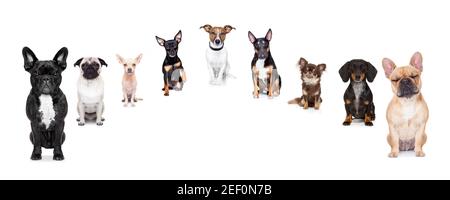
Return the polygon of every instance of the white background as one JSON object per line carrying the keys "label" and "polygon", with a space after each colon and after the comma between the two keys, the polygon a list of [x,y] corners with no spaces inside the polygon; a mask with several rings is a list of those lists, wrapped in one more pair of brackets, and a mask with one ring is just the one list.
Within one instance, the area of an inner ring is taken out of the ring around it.
{"label": "white background", "polygon": [[[385,0],[369,1],[347,0],[281,1],[265,0],[225,1],[202,0],[142,1],[102,1],[80,0],[75,1],[18,0],[0,2],[0,55],[2,66],[1,88],[0,179],[446,179],[450,178],[447,84],[449,71],[448,60],[449,35],[448,21],[450,17],[448,1],[397,1]],[[23,70],[22,46],[29,46],[40,59],[51,59],[63,45],[69,48],[68,67],[64,73],[61,87],[67,96],[69,107],[65,130],[67,138],[63,148],[66,160],[62,162],[52,162],[52,150],[43,150],[44,160],[36,162],[30,160],[32,145],[29,140],[30,126],[25,113],[25,102],[30,89],[29,74]],[[386,107],[392,96],[389,82],[384,76],[381,64],[382,57],[390,57],[398,66],[407,65],[414,51],[421,51],[424,57],[423,92],[430,110],[430,117],[427,128],[429,139],[424,148],[427,157],[415,158],[413,153],[402,153],[398,159],[387,158],[390,148],[386,141],[388,131],[385,117]],[[374,64],[378,70],[378,76],[370,86],[374,94],[377,118],[372,128],[357,123],[348,128],[341,125],[346,115],[342,96],[349,83],[343,83],[338,74],[339,69],[347,60],[362,58]],[[78,128],[76,121],[76,82],[80,69],[72,67],[74,62],[82,56],[96,56],[105,59],[109,66],[102,71],[105,82],[106,121],[102,128],[91,124]],[[249,29],[258,37],[264,37],[269,27],[273,30],[271,50],[283,80],[281,96],[272,100],[265,98],[253,100],[250,64],[254,51],[246,36]],[[228,24],[238,28],[228,35],[225,43],[230,55],[231,72],[237,77],[224,87],[209,86],[204,50],[208,47],[208,34],[198,28],[207,23],[219,26]],[[183,40],[179,48],[179,55],[189,76],[183,92],[171,92],[171,97],[163,97],[161,67],[165,54],[164,49],[156,43],[155,34],[169,40],[181,29],[183,33]],[[286,103],[301,94],[300,76],[296,64],[301,55],[314,64],[327,63],[322,83],[323,103],[320,111],[306,110]],[[134,108],[122,106],[121,80],[124,68],[116,62],[115,53],[131,58],[143,53],[142,63],[137,67],[138,84],[138,96],[145,99]]]}

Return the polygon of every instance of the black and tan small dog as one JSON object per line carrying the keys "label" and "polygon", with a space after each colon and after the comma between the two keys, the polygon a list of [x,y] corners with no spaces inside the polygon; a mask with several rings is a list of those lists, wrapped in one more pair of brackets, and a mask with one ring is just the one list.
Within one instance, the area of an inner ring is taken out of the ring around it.
{"label": "black and tan small dog", "polygon": [[344,94],[344,98],[346,113],[346,117],[343,123],[344,126],[349,126],[352,122],[353,119],[363,119],[366,126],[373,126],[372,120],[373,122],[375,119],[375,107],[373,101],[373,95],[366,81],[373,82],[376,76],[377,72],[376,68],[370,63],[364,60],[356,59],[357,60],[352,60],[343,65],[339,71],[340,76],[344,82],[348,82],[350,79],[350,84],[345,93]]}
{"label": "black and tan small dog", "polygon": [[40,61],[28,47],[24,47],[22,51],[24,62],[24,67],[26,71],[30,73],[30,79],[32,88],[29,94],[26,105],[26,114],[31,123],[31,130],[30,139],[34,147],[31,157],[32,160],[42,160],[42,147],[49,149],[54,149],[53,159],[59,161],[64,160],[64,156],[62,150],[62,145],[65,139],[64,127],[65,125],[65,118],[67,114],[68,108],[66,97],[60,88],[62,80],[61,74],[67,67],[66,61],[68,54],[68,49],[64,47],[60,49],[52,60]]}
{"label": "black and tan small dog", "polygon": [[259,98],[259,93],[266,93],[269,98],[280,95],[281,83],[281,78],[278,73],[276,66],[271,54],[269,44],[272,38],[272,32],[270,28],[264,38],[256,38],[249,30],[248,37],[251,43],[253,44],[255,52],[251,65],[253,81],[254,89],[253,94],[254,98]]}
{"label": "black and tan small dog", "polygon": [[322,74],[326,68],[326,64],[321,64],[317,65],[309,63],[306,59],[302,58],[301,57],[298,64],[301,72],[302,86],[302,97],[294,99],[288,102],[290,104],[296,104],[301,106],[305,109],[308,109],[309,107],[313,107],[317,110],[319,109],[322,101],[321,94],[321,87],[320,83]]}
{"label": "black and tan small dog", "polygon": [[182,39],[182,34],[181,29],[175,36],[173,40],[169,40],[167,41],[157,36],[156,35],[156,39],[159,45],[165,48],[166,52],[166,56],[162,66],[162,71],[164,75],[164,86],[163,90],[165,96],[169,96],[169,90],[173,89],[177,91],[181,91],[186,80],[186,75],[180,59],[177,54],[178,50],[178,46]]}

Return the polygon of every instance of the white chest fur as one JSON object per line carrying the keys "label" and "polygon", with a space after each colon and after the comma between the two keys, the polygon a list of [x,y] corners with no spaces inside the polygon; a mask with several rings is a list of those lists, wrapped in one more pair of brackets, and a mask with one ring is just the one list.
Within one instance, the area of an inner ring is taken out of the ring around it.
{"label": "white chest fur", "polygon": [[269,69],[264,67],[265,65],[265,59],[258,59],[255,65],[256,65],[257,70],[259,71],[258,78],[262,79],[266,79],[267,78]]}
{"label": "white chest fur", "polygon": [[354,103],[356,110],[357,114],[359,111],[360,97],[363,91],[364,91],[364,87],[363,83],[353,83],[353,85],[352,85],[355,96],[355,100]]}
{"label": "white chest fur", "polygon": [[303,81],[306,85],[314,85],[318,84],[319,80],[320,79],[316,77],[312,78],[309,78],[305,77],[304,76]]}
{"label": "white chest fur", "polygon": [[206,51],[206,58],[208,63],[211,67],[218,68],[223,67],[227,62],[227,51],[224,46],[224,48],[218,51],[215,51],[209,48]]}
{"label": "white chest fur", "polygon": [[102,100],[104,93],[104,83],[102,77],[98,77],[97,79],[93,80],[87,80],[83,78],[80,77],[80,78],[78,82],[78,92],[80,101],[86,104],[95,104]]}
{"label": "white chest fur", "polygon": [[414,102],[415,101],[410,101],[412,102],[405,102],[402,107],[402,114],[403,120],[409,120],[413,118],[415,116],[416,112],[416,106]]}
{"label": "white chest fur", "polygon": [[41,121],[46,127],[47,130],[50,126],[51,122],[55,120],[56,119],[54,119],[56,115],[53,105],[53,101],[51,96],[49,95],[41,95],[39,98],[40,102],[40,106],[39,111],[41,114]]}

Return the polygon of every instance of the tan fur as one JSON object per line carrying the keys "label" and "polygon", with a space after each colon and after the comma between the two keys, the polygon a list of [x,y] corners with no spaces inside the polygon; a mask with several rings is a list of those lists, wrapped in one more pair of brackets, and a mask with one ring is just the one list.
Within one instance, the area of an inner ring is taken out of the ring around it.
{"label": "tan fur", "polygon": [[[142,100],[142,99],[136,97],[137,80],[136,78],[135,71],[138,64],[139,64],[142,57],[142,53],[135,58],[133,59],[125,59],[121,56],[120,55],[116,55],[118,61],[124,68],[124,74],[122,80],[122,86],[124,102],[124,106],[127,106],[129,102],[130,104],[134,107],[135,105],[135,101]],[[130,102],[129,101],[128,96],[131,96],[131,102]],[[131,69],[131,72],[127,71]]]}
{"label": "tan fur", "polygon": [[223,27],[212,27],[212,26],[208,24],[201,27],[199,28],[203,28],[208,34],[209,32],[209,38],[211,42],[215,42],[214,41],[218,36],[223,43],[226,38],[226,34],[228,34],[231,30],[235,29],[235,28],[229,25],[227,25]]}
{"label": "tan fur", "polygon": [[[383,66],[389,79],[391,80],[394,96],[389,105],[387,111],[387,119],[389,126],[389,133],[387,138],[388,142],[391,147],[391,151],[388,156],[394,158],[399,156],[401,143],[408,141],[415,141],[414,148],[417,157],[423,157],[425,154],[422,147],[426,143],[427,137],[425,130],[429,115],[429,111],[426,103],[420,91],[422,84],[421,77],[421,62],[422,58],[420,53],[416,53],[411,60],[412,65],[403,67],[396,68],[394,63],[388,59],[383,59]],[[405,79],[413,79],[413,82],[418,89],[418,93],[410,98],[399,97],[397,96],[400,84],[398,80]],[[413,66],[413,60],[420,60],[420,69],[417,63]]]}

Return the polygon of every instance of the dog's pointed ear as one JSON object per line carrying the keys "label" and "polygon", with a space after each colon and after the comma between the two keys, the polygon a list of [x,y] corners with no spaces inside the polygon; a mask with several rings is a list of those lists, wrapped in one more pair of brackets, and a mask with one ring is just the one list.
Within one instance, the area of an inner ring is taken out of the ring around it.
{"label": "dog's pointed ear", "polygon": [[270,28],[266,34],[265,39],[269,41],[271,41],[272,37],[272,31]]}
{"label": "dog's pointed ear", "polygon": [[250,30],[248,33],[248,37],[250,41],[253,45],[254,42],[255,44],[256,38]]}
{"label": "dog's pointed ear", "polygon": [[174,40],[178,41],[176,42],[179,43],[182,41],[182,32],[180,29],[179,32],[175,35]]}
{"label": "dog's pointed ear", "polygon": [[35,55],[31,49],[27,47],[24,47],[22,51],[23,56],[24,60],[24,67],[26,71],[30,71],[33,67],[36,61],[38,61],[37,57]]}
{"label": "dog's pointed ear", "polygon": [[416,52],[412,57],[410,63],[410,65],[414,67],[420,71],[421,73],[423,70],[423,58],[420,52]]}
{"label": "dog's pointed ear", "polygon": [[320,71],[323,71],[321,72],[325,71],[326,68],[326,64],[319,64],[318,66]]}
{"label": "dog's pointed ear", "polygon": [[351,61],[349,61],[340,68],[339,73],[341,77],[344,82],[348,82],[350,78],[351,73],[350,72]]}
{"label": "dog's pointed ear", "polygon": [[124,64],[125,62],[124,58],[118,54],[116,54],[116,57],[118,61],[120,64]]}
{"label": "dog's pointed ear", "polygon": [[373,82],[377,74],[377,70],[370,62],[366,62],[367,70],[366,75],[367,79],[369,82]]}
{"label": "dog's pointed ear", "polygon": [[98,60],[99,60],[101,65],[107,67],[108,65],[102,58],[98,58]]}
{"label": "dog's pointed ear", "polygon": [[143,56],[142,52],[141,54],[140,54],[135,58],[136,64],[139,64]]}
{"label": "dog's pointed ear", "polygon": [[233,30],[236,30],[236,28],[231,26],[232,25],[225,25],[224,28],[226,34],[227,34]]}
{"label": "dog's pointed ear", "polygon": [[302,57],[301,57],[298,63],[298,64],[300,67],[301,70],[302,68],[303,70],[304,66],[305,68],[308,63],[308,61]]}
{"label": "dog's pointed ear", "polygon": [[163,39],[157,36],[155,36],[157,41],[159,45],[164,47],[166,41]]}
{"label": "dog's pointed ear", "polygon": [[382,60],[382,64],[386,77],[389,78],[390,78],[391,74],[392,74],[396,67],[395,63],[391,60],[387,58],[385,58]]}
{"label": "dog's pointed ear", "polygon": [[74,67],[80,66],[82,61],[84,58],[81,58],[74,63]]}
{"label": "dog's pointed ear", "polygon": [[211,31],[212,27],[211,25],[207,24],[205,25],[200,27],[200,29],[204,29],[205,31],[209,33]]}
{"label": "dog's pointed ear", "polygon": [[65,69],[67,66],[66,59],[67,61],[68,53],[68,49],[65,47],[64,47],[60,49],[56,54],[53,60],[63,69],[61,70],[65,70]]}

